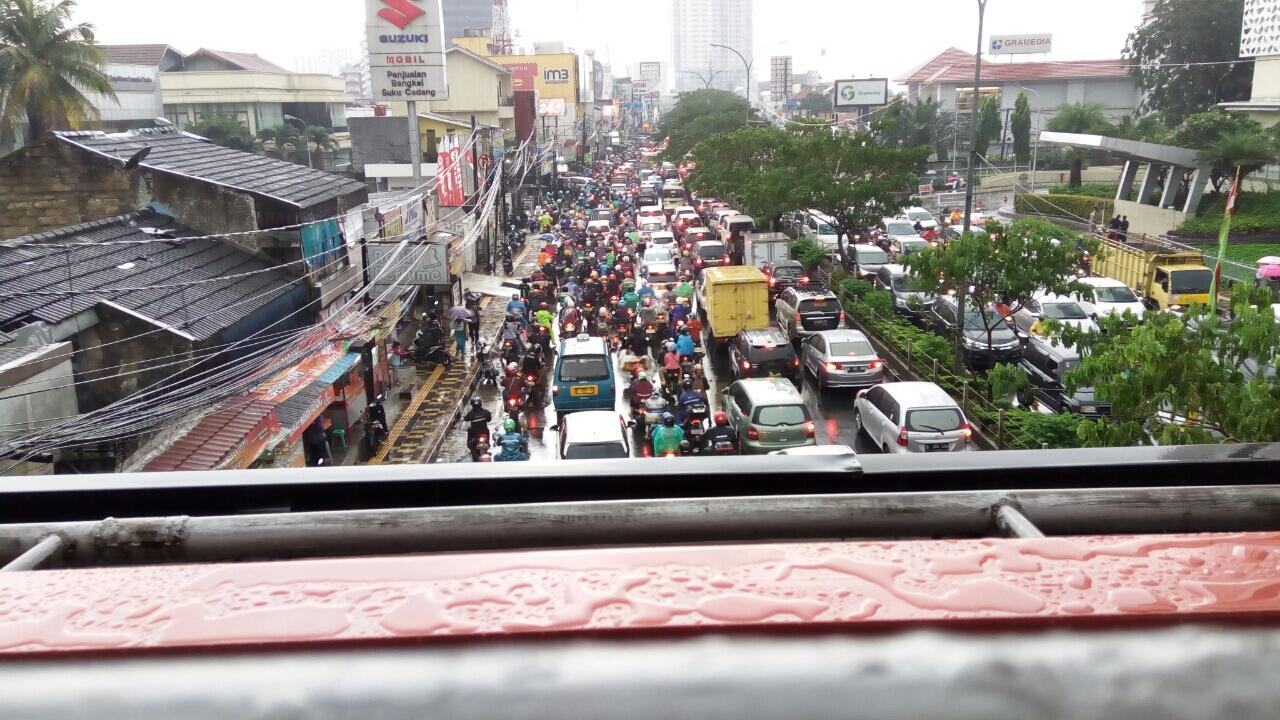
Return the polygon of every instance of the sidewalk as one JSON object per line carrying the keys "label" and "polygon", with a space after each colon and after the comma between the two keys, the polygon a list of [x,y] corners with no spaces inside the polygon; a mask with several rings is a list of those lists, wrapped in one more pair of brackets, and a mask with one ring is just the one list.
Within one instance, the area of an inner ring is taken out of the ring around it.
{"label": "sidewalk", "polygon": [[[478,369],[474,362],[474,347],[469,343],[466,357],[455,361],[450,369],[436,368],[427,374],[419,373],[419,388],[391,429],[390,436],[379,454],[368,464],[423,464],[432,462],[440,452],[440,448],[467,402],[478,378]],[[504,321],[507,298],[489,296],[481,303],[480,341],[493,344]],[[510,279],[500,275],[497,280],[515,282],[531,273],[536,265],[537,249],[529,243],[516,262],[515,272]]]}

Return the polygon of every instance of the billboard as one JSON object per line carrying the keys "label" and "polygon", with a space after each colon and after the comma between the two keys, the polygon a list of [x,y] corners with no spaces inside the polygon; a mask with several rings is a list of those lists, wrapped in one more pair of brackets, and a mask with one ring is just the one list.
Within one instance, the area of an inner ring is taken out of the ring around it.
{"label": "billboard", "polygon": [[648,82],[651,89],[661,89],[663,83],[662,62],[641,62],[639,65],[639,77]]}
{"label": "billboard", "polygon": [[592,70],[591,83],[593,99],[598,102],[605,99],[605,72],[604,65],[598,61],[592,61]]}
{"label": "billboard", "polygon": [[887,104],[888,98],[888,81],[884,78],[873,78],[871,79],[858,79],[836,80],[834,91],[834,102],[836,110],[861,107],[880,106]]}
{"label": "billboard", "polygon": [[535,90],[539,98],[559,98],[572,103],[578,103],[578,63],[576,54],[565,53],[561,54],[512,56],[495,56],[488,58],[512,71],[513,91]]}
{"label": "billboard", "polygon": [[561,98],[542,98],[538,100],[538,115],[542,117],[560,117],[566,115],[567,108],[567,104],[565,100]]}
{"label": "billboard", "polygon": [[493,58],[511,72],[513,91],[535,91],[535,77],[538,71],[538,64],[534,62],[502,62],[497,58]]}
{"label": "billboard", "polygon": [[374,99],[381,101],[443,100],[448,98],[441,0],[365,0],[368,53]]}
{"label": "billboard", "polygon": [[462,141],[454,135],[446,135],[439,143],[438,148],[437,187],[439,202],[442,207],[461,207],[465,202],[465,194],[462,168],[463,158]]}
{"label": "billboard", "polygon": [[1033,54],[1048,53],[1052,50],[1052,34],[991,35],[989,47],[991,55]]}

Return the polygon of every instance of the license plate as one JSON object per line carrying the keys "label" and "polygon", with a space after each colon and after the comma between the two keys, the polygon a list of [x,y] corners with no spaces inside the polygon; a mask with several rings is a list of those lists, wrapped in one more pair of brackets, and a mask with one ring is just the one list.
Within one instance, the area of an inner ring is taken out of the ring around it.
{"label": "license plate", "polygon": [[924,446],[926,452],[945,452],[949,451],[950,447],[948,444],[927,444]]}
{"label": "license plate", "polygon": [[827,303],[826,300],[814,300],[813,303],[814,307],[820,308],[825,307]]}
{"label": "license plate", "polygon": [[581,387],[574,387],[570,389],[570,395],[574,397],[583,397],[598,396],[598,388],[594,386],[583,386]]}

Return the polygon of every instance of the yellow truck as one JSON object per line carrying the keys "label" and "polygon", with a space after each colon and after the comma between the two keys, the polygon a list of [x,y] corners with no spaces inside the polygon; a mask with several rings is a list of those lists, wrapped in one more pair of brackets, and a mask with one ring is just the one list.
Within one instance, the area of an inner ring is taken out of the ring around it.
{"label": "yellow truck", "polygon": [[1213,271],[1205,265],[1203,253],[1149,242],[1132,245],[1104,239],[1101,243],[1101,257],[1093,260],[1091,272],[1096,275],[1109,277],[1125,283],[1141,296],[1150,308],[1163,310],[1180,310],[1194,304],[1208,304]]}
{"label": "yellow truck", "polygon": [[761,270],[752,266],[727,266],[703,270],[698,299],[700,316],[710,344],[715,350],[721,348],[743,330],[766,328],[770,326],[770,317],[767,278]]}

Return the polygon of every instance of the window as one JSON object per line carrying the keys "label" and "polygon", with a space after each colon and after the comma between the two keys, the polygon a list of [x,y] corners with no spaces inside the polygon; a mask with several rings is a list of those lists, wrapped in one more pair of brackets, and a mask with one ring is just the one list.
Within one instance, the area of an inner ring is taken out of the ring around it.
{"label": "window", "polygon": [[602,380],[607,380],[610,376],[608,359],[602,356],[580,356],[565,358],[561,364],[559,380],[563,382],[576,382]]}
{"label": "window", "polygon": [[839,357],[872,356],[876,354],[869,342],[865,341],[849,341],[833,343],[831,349],[831,357]]}
{"label": "window", "polygon": [[577,445],[569,445],[564,454],[565,460],[623,459],[629,458],[626,447],[620,442]]}
{"label": "window", "polygon": [[426,131],[426,141],[425,146],[422,150],[424,157],[424,162],[431,163],[438,163],[438,142],[436,132],[433,128]]}
{"label": "window", "polygon": [[1208,270],[1184,270],[1173,273],[1172,285],[1173,292],[1180,294],[1204,294],[1209,292],[1212,281],[1213,273]]}
{"label": "window", "polygon": [[1071,302],[1064,302],[1060,303],[1047,303],[1042,305],[1043,315],[1046,318],[1064,320],[1080,320],[1087,319],[1087,315],[1081,307],[1077,303]]}
{"label": "window", "polygon": [[1156,269],[1155,280],[1165,292],[1169,292],[1170,289],[1168,273],[1163,270]]}
{"label": "window", "polygon": [[958,431],[964,424],[962,416],[958,409],[944,408],[943,409],[915,410],[908,413],[907,418],[907,427],[910,432],[936,432],[940,433]]}
{"label": "window", "polygon": [[1127,287],[1098,287],[1094,289],[1094,296],[1097,302],[1104,303],[1137,303],[1139,300],[1135,293]]}
{"label": "window", "polygon": [[[957,113],[962,112],[970,112],[974,109],[975,105],[973,101],[973,91],[970,86],[969,88],[958,88],[956,92],[955,109]],[[1000,88],[996,87],[979,88],[979,105],[989,97],[1000,97],[1002,93]]]}
{"label": "window", "polygon": [[790,405],[786,406],[767,406],[759,408],[755,414],[754,423],[758,425],[770,427],[802,425],[809,420],[809,414],[807,408],[803,405]]}

